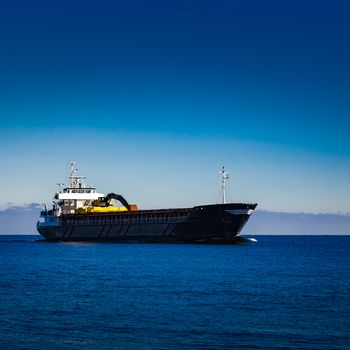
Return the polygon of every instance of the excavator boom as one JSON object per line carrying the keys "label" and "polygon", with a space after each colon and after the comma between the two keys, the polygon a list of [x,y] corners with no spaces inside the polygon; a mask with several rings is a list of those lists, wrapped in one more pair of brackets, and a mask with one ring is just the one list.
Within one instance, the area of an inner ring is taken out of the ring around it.
{"label": "excavator boom", "polygon": [[126,199],[121,195],[113,193],[109,193],[104,197],[99,198],[99,201],[106,204],[107,207],[109,205],[109,201],[112,199],[118,200],[123,206],[129,210],[130,210],[130,206]]}

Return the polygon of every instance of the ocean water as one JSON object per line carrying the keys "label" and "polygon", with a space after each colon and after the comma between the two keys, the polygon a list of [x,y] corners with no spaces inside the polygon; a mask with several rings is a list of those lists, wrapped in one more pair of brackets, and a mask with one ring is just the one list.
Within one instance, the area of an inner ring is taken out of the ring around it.
{"label": "ocean water", "polygon": [[39,236],[0,236],[0,349],[267,349],[350,349],[350,236],[257,236],[258,242],[233,246],[189,244],[140,244],[50,243],[40,240]]}

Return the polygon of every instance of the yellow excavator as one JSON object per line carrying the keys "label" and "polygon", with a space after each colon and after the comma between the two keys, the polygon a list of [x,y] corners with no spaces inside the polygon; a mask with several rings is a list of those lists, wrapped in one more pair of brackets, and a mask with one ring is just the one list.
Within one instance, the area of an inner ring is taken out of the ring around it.
{"label": "yellow excavator", "polygon": [[[99,213],[125,212],[126,211],[138,211],[137,205],[133,204],[129,204],[126,199],[122,196],[114,193],[109,193],[106,197],[101,197],[97,200],[94,200],[90,206],[87,201],[84,206],[75,210],[76,214]],[[112,199],[119,201],[124,207],[117,207],[112,204]]]}

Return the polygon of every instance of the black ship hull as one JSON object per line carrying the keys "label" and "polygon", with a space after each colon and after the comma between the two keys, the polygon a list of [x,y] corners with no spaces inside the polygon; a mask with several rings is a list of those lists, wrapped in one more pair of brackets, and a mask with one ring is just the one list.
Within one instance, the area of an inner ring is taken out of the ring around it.
{"label": "black ship hull", "polygon": [[246,223],[257,204],[248,204],[232,203],[228,204],[207,205],[190,208],[177,209],[143,210],[114,213],[72,214],[60,215],[37,225],[38,232],[45,238],[52,241],[86,241],[119,242],[135,241],[140,242],[227,242],[234,241],[239,235],[241,230]]}

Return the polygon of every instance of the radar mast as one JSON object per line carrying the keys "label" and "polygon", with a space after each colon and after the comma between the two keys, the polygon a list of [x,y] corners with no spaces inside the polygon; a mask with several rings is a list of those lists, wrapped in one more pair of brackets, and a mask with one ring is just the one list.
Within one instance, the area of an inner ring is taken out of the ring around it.
{"label": "radar mast", "polygon": [[73,161],[69,161],[69,171],[70,175],[68,176],[69,182],[68,180],[69,186],[69,188],[85,188],[85,185],[83,181],[86,177],[84,176],[77,175],[78,169],[75,168],[75,162]]}

